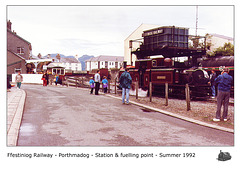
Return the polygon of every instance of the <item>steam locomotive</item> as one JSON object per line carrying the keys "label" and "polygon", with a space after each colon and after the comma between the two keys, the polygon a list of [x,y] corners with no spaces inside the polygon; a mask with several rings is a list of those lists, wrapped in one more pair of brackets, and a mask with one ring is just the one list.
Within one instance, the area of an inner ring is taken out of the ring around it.
{"label": "steam locomotive", "polygon": [[148,30],[143,32],[143,41],[139,48],[132,52],[132,54],[136,55],[135,67],[130,65],[130,72],[133,82],[137,82],[139,87],[145,90],[149,90],[149,82],[152,82],[153,92],[164,93],[165,83],[168,83],[170,95],[185,96],[185,85],[189,84],[191,97],[206,97],[211,95],[210,85],[208,84],[209,80],[209,74],[213,68],[219,75],[220,73],[219,66],[225,66],[230,68],[230,73],[233,77],[234,67],[234,57],[232,56],[220,57],[204,59],[203,58],[206,54],[205,37],[196,36],[196,37],[188,35],[188,29],[172,26],[166,26]]}

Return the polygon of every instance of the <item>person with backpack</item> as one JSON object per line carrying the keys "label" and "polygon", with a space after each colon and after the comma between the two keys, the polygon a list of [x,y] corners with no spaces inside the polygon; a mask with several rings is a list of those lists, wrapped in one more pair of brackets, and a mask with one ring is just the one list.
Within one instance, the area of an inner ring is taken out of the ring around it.
{"label": "person with backpack", "polygon": [[120,86],[122,89],[122,103],[125,104],[125,93],[126,95],[126,103],[128,106],[129,102],[129,92],[131,87],[132,81],[131,75],[130,75],[128,67],[127,69],[126,67],[125,72],[122,73],[119,80],[120,84]]}

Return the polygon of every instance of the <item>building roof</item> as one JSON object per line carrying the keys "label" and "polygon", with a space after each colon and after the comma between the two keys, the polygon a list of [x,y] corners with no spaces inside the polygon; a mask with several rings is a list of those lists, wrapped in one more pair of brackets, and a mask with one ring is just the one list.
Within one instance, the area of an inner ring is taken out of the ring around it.
{"label": "building roof", "polygon": [[63,63],[81,63],[75,58],[67,58],[61,57],[60,62]]}
{"label": "building roof", "polygon": [[15,53],[8,49],[7,50],[7,51],[13,54],[21,59],[26,61],[26,59],[19,55]]}
{"label": "building roof", "polygon": [[15,36],[20,39],[24,41],[28,44],[31,45],[31,43],[24,39],[18,35],[17,36],[16,32],[12,32],[11,30],[7,29],[7,31]]}
{"label": "building roof", "polygon": [[233,41],[233,39],[234,38],[230,37],[224,35],[214,34],[209,34],[209,35],[220,38],[225,39],[231,41]]}
{"label": "building roof", "polygon": [[46,66],[49,68],[64,68],[66,67],[60,66],[56,63],[50,63],[50,64]]}
{"label": "building roof", "polygon": [[30,60],[26,60],[26,63],[30,63],[39,62],[52,62],[52,59],[32,59]]}
{"label": "building roof", "polygon": [[97,57],[93,57],[85,61],[88,61],[95,62],[100,61],[110,61],[119,62],[123,62],[124,61],[124,57],[122,56],[113,56],[101,55]]}

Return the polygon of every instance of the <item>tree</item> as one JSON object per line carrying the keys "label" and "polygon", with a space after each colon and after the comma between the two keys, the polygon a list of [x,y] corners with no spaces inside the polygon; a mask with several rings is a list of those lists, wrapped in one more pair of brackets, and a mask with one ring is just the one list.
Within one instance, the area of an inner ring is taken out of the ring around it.
{"label": "tree", "polygon": [[234,45],[229,42],[227,43],[225,43],[223,47],[221,47],[217,48],[214,52],[215,56],[234,56]]}
{"label": "tree", "polygon": [[[208,57],[223,56],[234,56],[234,45],[229,42],[227,43],[225,43],[222,47],[218,47],[215,51],[211,52],[208,52],[207,55]],[[211,44],[207,44],[210,46],[211,46]]]}

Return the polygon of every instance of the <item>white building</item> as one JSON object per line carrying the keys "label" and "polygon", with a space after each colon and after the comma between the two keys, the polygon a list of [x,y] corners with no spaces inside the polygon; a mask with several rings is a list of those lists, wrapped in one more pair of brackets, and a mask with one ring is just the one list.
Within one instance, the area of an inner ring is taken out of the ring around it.
{"label": "white building", "polygon": [[143,41],[143,36],[142,38],[143,31],[150,30],[148,29],[153,29],[161,26],[159,25],[141,24],[136,30],[127,37],[124,41],[124,61],[127,61],[127,65],[131,65],[131,61],[134,67],[135,65],[136,56],[135,55],[131,55],[131,51],[136,51],[136,49],[140,47],[140,45]]}
{"label": "white building", "polygon": [[63,56],[60,60],[60,62],[57,58],[53,63],[52,62],[50,66],[52,66],[53,68],[53,66],[57,67],[57,66],[65,68],[65,72],[77,72],[82,71],[82,66],[80,62],[75,58],[63,58]]}
{"label": "white building", "polygon": [[109,56],[101,55],[97,57],[93,57],[85,61],[86,69],[88,71],[92,71],[90,70],[105,68],[110,69],[114,68],[119,69],[122,67],[123,63],[124,57],[120,56]]}
{"label": "white building", "polygon": [[232,45],[234,43],[233,40],[233,38],[222,35],[216,34],[208,34],[206,39],[206,43],[211,45],[208,46],[208,52],[213,52],[218,48],[224,46],[225,43],[229,43],[229,41]]}

